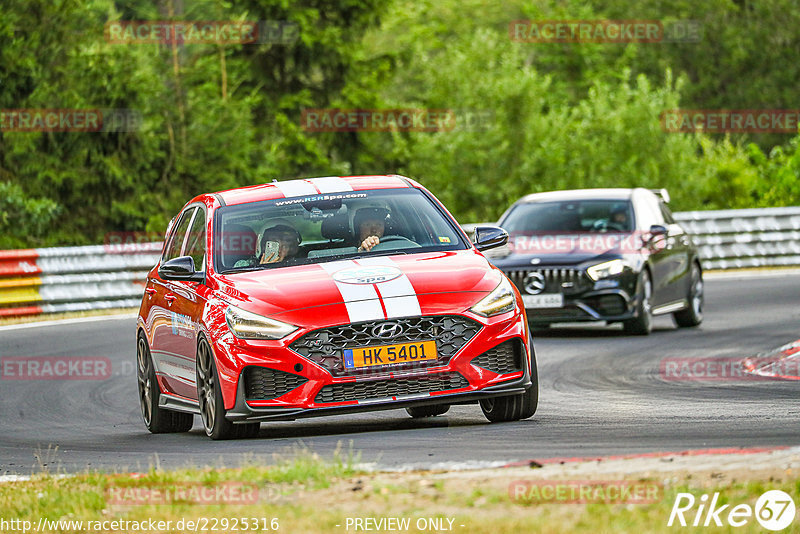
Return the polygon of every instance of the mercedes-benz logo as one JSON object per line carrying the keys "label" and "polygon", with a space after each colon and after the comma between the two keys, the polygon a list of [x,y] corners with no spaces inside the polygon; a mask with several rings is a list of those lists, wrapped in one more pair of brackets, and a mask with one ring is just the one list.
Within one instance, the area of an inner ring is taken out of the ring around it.
{"label": "mercedes-benz logo", "polygon": [[385,339],[391,339],[397,337],[403,333],[404,329],[401,324],[393,322],[387,322],[374,326],[371,331],[373,336]]}
{"label": "mercedes-benz logo", "polygon": [[526,291],[530,294],[537,294],[542,293],[545,289],[546,285],[544,276],[539,272],[533,271],[528,274],[525,278],[523,284]]}

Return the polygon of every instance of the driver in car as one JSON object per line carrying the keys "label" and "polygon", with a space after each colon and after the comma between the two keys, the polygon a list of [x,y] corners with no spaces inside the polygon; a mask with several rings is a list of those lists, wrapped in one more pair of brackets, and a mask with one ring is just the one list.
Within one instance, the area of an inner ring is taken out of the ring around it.
{"label": "driver in car", "polygon": [[384,236],[387,221],[390,215],[388,209],[382,208],[362,208],[357,211],[354,217],[354,226],[357,233],[359,245],[358,252],[367,252],[380,243],[380,239]]}
{"label": "driver in car", "polygon": [[626,230],[628,226],[628,222],[627,209],[623,207],[621,208],[616,208],[611,214],[610,222],[610,226],[619,230]]}

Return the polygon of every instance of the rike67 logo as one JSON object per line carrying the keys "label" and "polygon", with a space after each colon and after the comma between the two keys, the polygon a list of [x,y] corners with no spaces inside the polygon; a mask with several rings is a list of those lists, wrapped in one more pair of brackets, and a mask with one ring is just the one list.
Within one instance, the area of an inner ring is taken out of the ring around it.
{"label": "rike67 logo", "polygon": [[780,531],[791,525],[795,518],[796,508],[791,496],[781,490],[770,490],[762,494],[758,499],[754,507],[747,504],[739,504],[734,506],[720,503],[720,494],[715,492],[709,500],[709,495],[704,494],[697,498],[692,493],[678,493],[672,508],[667,525],[703,527],[728,525],[734,527],[741,527],[749,523],[754,517],[763,528],[772,531]]}

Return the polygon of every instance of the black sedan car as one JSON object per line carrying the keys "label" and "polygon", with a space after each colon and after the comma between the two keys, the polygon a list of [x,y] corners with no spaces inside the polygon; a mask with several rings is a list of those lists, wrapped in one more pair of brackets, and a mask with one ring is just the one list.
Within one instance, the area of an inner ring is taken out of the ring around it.
{"label": "black sedan car", "polygon": [[667,205],[669,198],[666,190],[635,189],[597,189],[558,191],[528,195],[511,206],[497,223],[509,233],[508,245],[487,253],[487,257],[508,276],[521,292],[530,324],[541,327],[560,322],[603,321],[622,324],[626,333],[647,335],[651,332],[653,315],[671,314],[679,327],[695,327],[702,322],[703,294],[702,270],[697,251],[690,237],[674,219]]}

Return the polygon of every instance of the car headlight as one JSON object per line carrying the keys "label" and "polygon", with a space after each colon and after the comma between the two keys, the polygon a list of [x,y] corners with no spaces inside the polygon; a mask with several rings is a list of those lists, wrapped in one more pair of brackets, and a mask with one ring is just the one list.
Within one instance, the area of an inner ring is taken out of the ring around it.
{"label": "car headlight", "polygon": [[516,307],[516,301],[514,291],[512,285],[505,276],[494,290],[471,308],[474,313],[488,317],[511,311]]}
{"label": "car headlight", "polygon": [[229,305],[225,313],[226,320],[230,329],[235,336],[241,339],[262,339],[275,340],[283,338],[295,331],[298,327],[243,310],[232,305]]}
{"label": "car headlight", "polygon": [[626,262],[620,259],[616,259],[592,266],[587,269],[587,274],[593,281],[597,281],[601,279],[620,274],[628,265]]}

